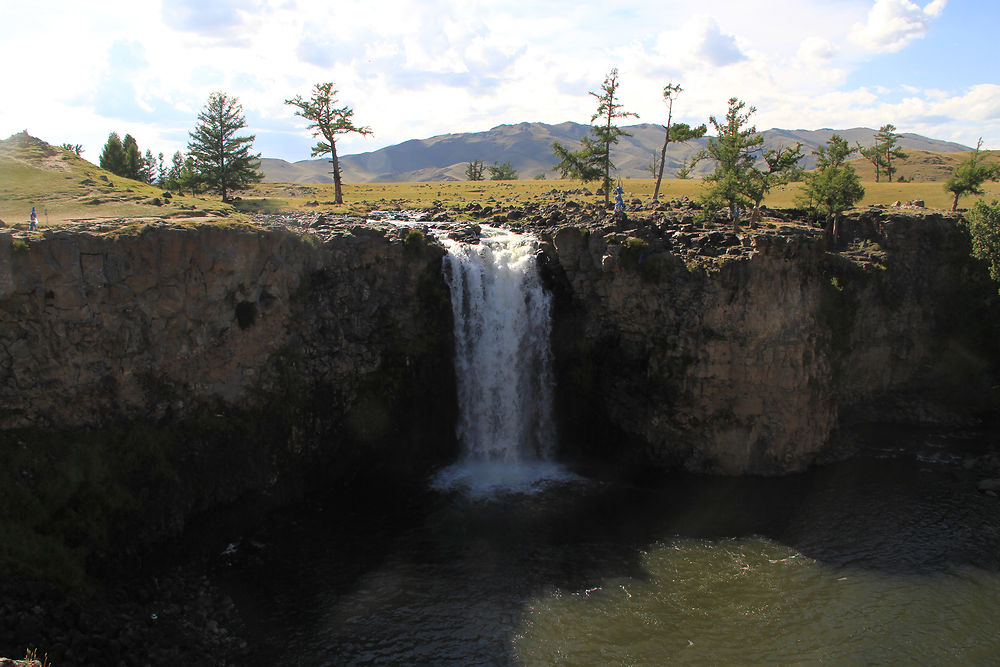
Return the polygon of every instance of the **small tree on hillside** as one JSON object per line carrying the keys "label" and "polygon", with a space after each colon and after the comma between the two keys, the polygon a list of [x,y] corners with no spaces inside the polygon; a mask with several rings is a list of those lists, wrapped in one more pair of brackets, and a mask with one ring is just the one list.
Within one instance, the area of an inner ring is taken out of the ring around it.
{"label": "small tree on hillside", "polygon": [[484,179],[485,166],[482,160],[475,159],[467,163],[466,172],[465,172],[467,180],[474,181],[480,181]]}
{"label": "small tree on hillside", "polygon": [[[654,177],[656,181],[652,201],[657,202],[666,160],[667,147],[670,142],[683,142],[704,136],[708,129],[704,124],[697,128],[692,129],[689,125],[681,123],[672,125],[672,106],[674,99],[683,89],[678,85],[668,83],[663,89],[663,96],[668,108],[667,124],[664,126],[665,136],[663,145],[661,149],[657,168]],[[657,162],[654,157],[654,164]]]}
{"label": "small tree on hillside", "polygon": [[308,129],[312,131],[314,137],[323,137],[312,149],[312,156],[329,154],[335,188],[335,203],[343,204],[341,171],[336,146],[336,140],[339,135],[349,133],[357,133],[363,136],[374,134],[370,127],[355,125],[352,119],[354,112],[349,106],[336,107],[337,97],[337,90],[333,88],[333,82],[314,84],[311,98],[306,100],[299,96],[284,102],[297,108],[294,114],[309,121]]}
{"label": "small tree on hillside", "polygon": [[63,143],[60,148],[73,152],[76,156],[81,156],[84,151],[84,149],[81,144],[77,144]]}
{"label": "small tree on hillside", "polygon": [[897,169],[893,164],[893,160],[904,160],[909,156],[902,149],[896,146],[899,136],[895,133],[896,127],[890,123],[882,126],[875,136],[876,143],[876,147],[882,154],[884,167],[890,183],[892,182],[892,178]]}
{"label": "small tree on hillside", "polygon": [[611,146],[617,143],[622,136],[632,136],[614,124],[616,119],[631,117],[639,118],[636,113],[620,111],[623,105],[618,102],[617,91],[619,85],[617,68],[613,68],[604,81],[601,87],[602,93],[589,92],[598,100],[598,108],[591,119],[592,123],[600,118],[600,123],[592,125],[590,131],[591,136],[582,138],[582,149],[575,152],[571,151],[557,142],[553,142],[553,150],[560,161],[553,169],[561,172],[562,177],[577,178],[586,182],[601,178],[605,199],[605,205],[609,207],[612,182],[611,171],[614,167],[610,157]]}
{"label": "small tree on hillside", "polygon": [[508,161],[501,164],[494,162],[493,166],[488,167],[491,180],[518,180],[518,174],[509,161]]}
{"label": "small tree on hillside", "polygon": [[119,136],[116,132],[111,132],[99,158],[99,163],[100,167],[116,175],[123,176],[126,174],[126,160],[124,148],[121,140]]}
{"label": "small tree on hillside", "polygon": [[231,191],[246,189],[250,184],[262,181],[263,175],[260,171],[260,155],[250,153],[255,135],[238,136],[237,132],[247,126],[242,108],[237,99],[221,92],[211,93],[204,109],[198,114],[198,124],[190,136],[188,147],[193,169],[201,183],[210,189],[219,192],[224,202],[228,200]]}
{"label": "small tree on hillside", "polygon": [[835,133],[825,147],[821,146],[813,152],[817,157],[817,169],[806,177],[803,193],[807,206],[813,210],[828,216],[830,221],[829,233],[832,240],[836,241],[839,237],[839,226],[841,214],[863,198],[865,192],[853,167],[846,164],[846,160],[855,149],[850,148],[846,140]]}
{"label": "small tree on hillside", "polygon": [[885,158],[877,145],[867,147],[863,146],[858,142],[856,142],[857,150],[860,154],[872,164],[875,170],[875,182],[879,183],[882,170],[885,166]]}
{"label": "small tree on hillside", "polygon": [[981,137],[973,153],[955,169],[944,185],[945,189],[954,194],[952,211],[956,211],[960,197],[967,194],[981,195],[985,192],[981,187],[986,180],[1000,180],[1000,165],[988,165],[982,163],[981,147],[983,142]]}
{"label": "small tree on hillside", "polygon": [[123,146],[125,153],[125,173],[121,175],[134,180],[143,180],[141,172],[142,166],[142,156],[135,138],[131,134],[127,134],[123,140]]}

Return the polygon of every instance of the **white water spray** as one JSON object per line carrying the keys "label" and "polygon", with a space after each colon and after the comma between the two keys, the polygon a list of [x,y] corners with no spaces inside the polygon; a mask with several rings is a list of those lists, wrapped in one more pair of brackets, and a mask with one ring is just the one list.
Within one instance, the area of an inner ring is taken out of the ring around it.
{"label": "white water spray", "polygon": [[531,237],[482,226],[479,242],[474,245],[441,237],[448,251],[442,271],[451,290],[456,352],[455,364],[460,414],[457,433],[463,453],[461,461],[441,472],[434,483],[437,488],[462,488],[474,496],[482,497],[501,492],[530,492],[550,480],[570,477],[561,467],[549,460],[555,437],[552,415],[553,381],[549,340],[551,298],[541,285],[536,266],[537,241]]}

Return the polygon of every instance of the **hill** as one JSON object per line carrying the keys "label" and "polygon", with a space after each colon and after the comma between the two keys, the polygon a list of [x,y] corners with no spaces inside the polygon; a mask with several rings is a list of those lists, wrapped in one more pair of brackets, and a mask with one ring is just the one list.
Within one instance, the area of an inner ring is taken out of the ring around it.
{"label": "hill", "polygon": [[[549,178],[556,176],[551,170],[556,162],[551,147],[554,140],[575,148],[590,126],[569,122],[554,125],[526,122],[513,125],[501,125],[484,132],[450,134],[408,141],[371,152],[342,156],[341,161],[345,181],[351,183],[444,181],[465,180],[466,163],[477,159],[489,164],[510,161],[522,179],[531,179],[542,174]],[[623,128],[632,135],[621,139],[613,154],[621,178],[649,178],[652,156],[659,153],[663,139],[663,127],[655,124],[637,124]],[[815,158],[810,153],[837,133],[852,143],[873,144],[875,130],[868,128],[837,130],[825,128],[817,130],[795,130],[771,129],[762,132],[765,150],[803,143],[804,169],[815,167]],[[320,159],[295,162],[266,158],[261,162],[266,182],[331,183],[329,160]],[[968,146],[903,132],[898,143],[905,151],[946,155],[972,150]],[[672,144],[668,151],[665,175],[670,177],[706,143],[704,139],[680,144]],[[935,160],[929,156],[921,156],[922,167],[914,170],[920,180],[940,177],[942,170],[930,168]],[[706,174],[713,166],[705,160],[692,173],[697,177]],[[945,157],[941,157],[943,166],[952,162]],[[902,166],[900,173],[909,178]]]}
{"label": "hill", "polygon": [[26,224],[32,207],[36,207],[41,226],[79,219],[122,218],[201,218],[214,215],[227,215],[233,208],[220,202],[175,194],[164,198],[162,190],[148,184],[117,176],[64,149],[51,145],[22,131],[0,142],[0,223],[7,225]]}

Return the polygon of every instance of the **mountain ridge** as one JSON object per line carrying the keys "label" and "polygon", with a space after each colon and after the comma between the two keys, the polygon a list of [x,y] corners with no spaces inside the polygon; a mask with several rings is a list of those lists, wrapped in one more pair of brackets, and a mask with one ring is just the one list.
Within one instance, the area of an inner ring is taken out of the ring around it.
{"label": "mountain ridge", "polygon": [[[485,131],[437,135],[424,139],[412,139],[373,151],[340,156],[344,181],[352,183],[393,182],[424,182],[465,180],[466,164],[472,160],[481,160],[488,165],[510,161],[522,180],[544,175],[554,175],[552,168],[556,162],[551,146],[554,140],[574,148],[590,129],[589,125],[567,121],[559,124],[532,122],[499,125]],[[622,127],[632,136],[622,137],[613,154],[619,178],[651,178],[649,164],[662,147],[663,125],[643,123]],[[774,128],[760,132],[764,139],[763,150],[801,144],[805,157],[801,165],[808,170],[816,165],[812,151],[837,133],[852,144],[872,145],[876,130],[869,128],[857,127],[845,129],[820,128],[815,130]],[[266,182],[332,183],[328,158],[290,162],[274,158],[262,158],[262,168]],[[899,146],[905,150],[951,153],[971,151],[971,147],[954,142],[930,138],[913,133],[900,133]],[[678,168],[704,146],[706,139],[700,139],[680,144],[672,143],[669,147],[664,175],[671,178]],[[703,161],[691,173],[696,177],[709,173],[712,167],[710,161]]]}

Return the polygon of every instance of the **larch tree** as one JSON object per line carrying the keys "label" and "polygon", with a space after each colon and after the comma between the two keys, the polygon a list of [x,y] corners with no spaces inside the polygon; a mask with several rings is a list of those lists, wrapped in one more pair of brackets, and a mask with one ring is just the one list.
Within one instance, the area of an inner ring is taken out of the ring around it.
{"label": "larch tree", "polygon": [[[263,175],[260,171],[260,155],[250,153],[255,135],[240,136],[236,133],[247,126],[239,100],[221,92],[211,93],[204,109],[199,113],[197,126],[190,134],[188,151],[197,180],[209,189],[217,191],[224,201],[228,201],[231,192],[248,188],[251,184],[263,180]],[[189,183],[191,189],[195,187],[195,183]]]}
{"label": "larch tree", "polygon": [[623,106],[618,100],[617,94],[619,85],[617,68],[613,68],[603,82],[600,93],[588,92],[598,100],[598,108],[591,119],[590,136],[586,136],[581,140],[582,149],[574,152],[554,141],[553,150],[560,162],[554,167],[563,177],[576,178],[586,182],[601,179],[605,198],[605,205],[610,207],[611,179],[611,171],[614,167],[611,158],[611,146],[619,141],[621,136],[632,136],[614,124],[616,120],[629,117],[639,118],[637,113],[621,111]]}
{"label": "larch tree", "polygon": [[355,125],[353,119],[354,110],[347,106],[337,107],[337,90],[333,88],[333,82],[314,84],[311,99],[304,99],[300,96],[286,100],[285,104],[296,107],[295,114],[309,121],[308,128],[315,137],[323,137],[312,149],[312,157],[329,154],[335,188],[335,204],[343,204],[342,185],[342,178],[336,144],[337,136],[348,133],[356,133],[364,136],[374,134],[370,127]]}
{"label": "larch tree", "polygon": [[885,158],[877,145],[867,146],[862,146],[860,142],[856,142],[856,150],[859,153],[872,164],[875,170],[875,183],[880,182],[880,177],[882,170],[885,166]]}
{"label": "larch tree", "polygon": [[875,136],[876,146],[877,150],[881,153],[884,167],[889,182],[891,183],[893,175],[898,169],[892,164],[894,159],[904,160],[909,156],[896,145],[900,135],[896,134],[896,127],[890,123],[882,126]]}
{"label": "larch tree", "polygon": [[135,139],[131,134],[127,134],[123,140],[123,146],[125,154],[125,173],[121,175],[134,180],[143,180],[141,172],[142,168],[142,155]]}
{"label": "larch tree", "polygon": [[989,274],[994,281],[1000,282],[1000,202],[994,200],[990,204],[979,199],[965,216],[965,223],[970,233],[973,256],[984,261],[988,264]]}
{"label": "larch tree", "polygon": [[755,161],[763,139],[754,126],[746,127],[751,115],[757,110],[754,106],[747,109],[744,102],[734,97],[728,100],[729,107],[724,120],[720,122],[714,115],[709,119],[718,136],[708,138],[703,156],[716,161],[715,170],[703,179],[710,185],[708,190],[702,197],[705,216],[710,215],[724,207],[728,208],[734,231],[739,231],[740,208],[754,204],[748,194],[751,189]]}
{"label": "larch tree", "polygon": [[829,222],[828,232],[832,241],[836,242],[839,237],[840,218],[844,210],[849,209],[863,198],[865,191],[854,168],[845,162],[854,151],[840,135],[834,134],[825,147],[821,146],[813,152],[817,157],[817,169],[806,177],[803,193],[806,205],[810,208],[828,216]]}
{"label": "larch tree", "polygon": [[701,137],[708,131],[705,123],[697,128],[692,128],[686,124],[680,123],[676,125],[672,125],[672,107],[674,99],[683,89],[678,85],[669,83],[663,89],[663,96],[668,108],[667,123],[664,127],[665,133],[664,142],[657,162],[654,154],[653,166],[656,172],[653,176],[656,180],[652,201],[657,202],[659,193],[666,159],[667,148],[670,142],[682,142]]}
{"label": "larch tree", "polygon": [[125,152],[120,136],[115,132],[111,132],[99,158],[99,163],[100,167],[116,175],[124,176],[126,172],[126,159]]}
{"label": "larch tree", "polygon": [[480,181],[484,179],[485,165],[483,161],[478,159],[474,159],[467,163],[465,174],[467,179],[471,181]]}
{"label": "larch tree", "polygon": [[969,194],[976,195],[982,195],[984,191],[981,186],[987,180],[1000,180],[1000,165],[994,164],[983,164],[981,151],[982,143],[981,137],[974,152],[955,169],[944,185],[944,189],[954,194],[952,210],[956,212],[960,196]]}

